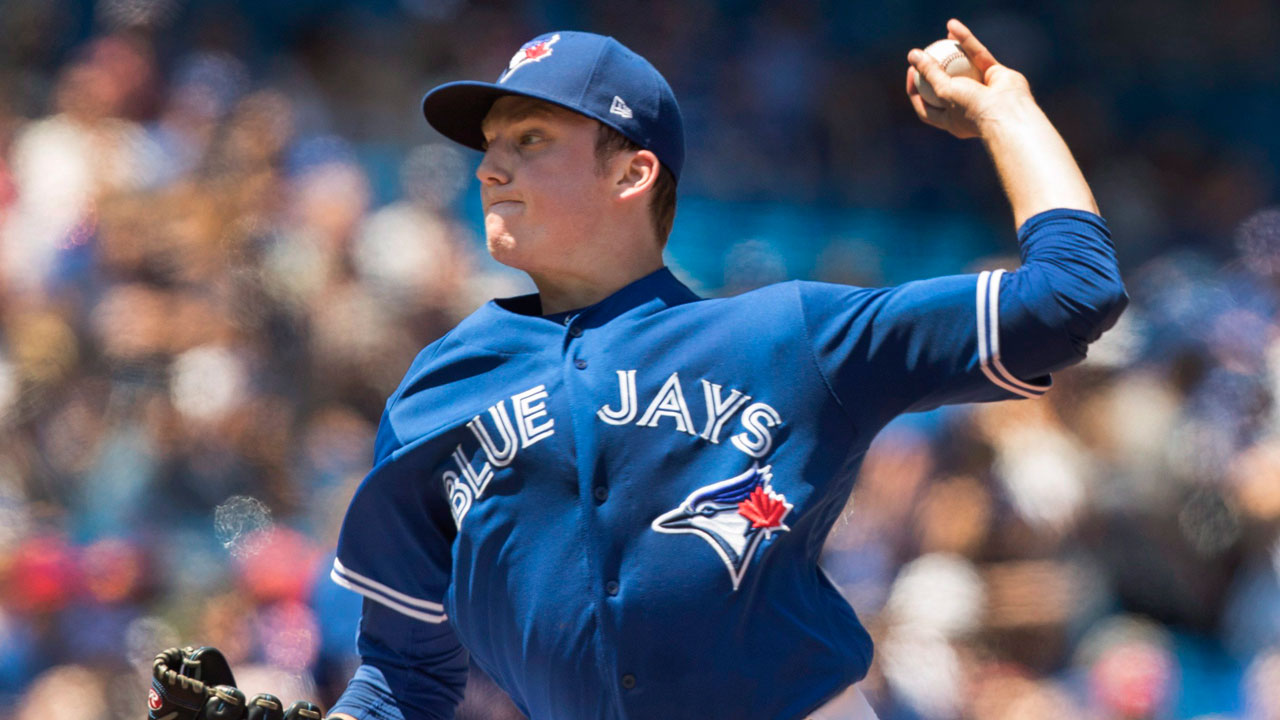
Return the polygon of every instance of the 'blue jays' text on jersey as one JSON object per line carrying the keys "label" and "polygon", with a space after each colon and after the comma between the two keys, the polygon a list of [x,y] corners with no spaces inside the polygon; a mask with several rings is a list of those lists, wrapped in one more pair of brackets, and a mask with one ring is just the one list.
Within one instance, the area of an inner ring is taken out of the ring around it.
{"label": "'blue jays' text on jersey", "polygon": [[1040,396],[1050,385],[1048,373],[1082,359],[1086,344],[1115,322],[1126,301],[1103,220],[1079,211],[1052,211],[1033,218],[1020,230],[1024,267],[931,279],[882,290],[792,281],[726,299],[701,300],[663,268],[590,307],[551,319],[540,316],[536,295],[491,302],[421,353],[390,400],[379,431],[375,466],[356,493],[344,523],[332,578],[374,602],[427,624],[449,623],[472,656],[531,718],[800,718],[867,673],[872,645],[857,616],[817,566],[823,542],[846,501],[861,459],[875,433],[896,415],[942,404]]}

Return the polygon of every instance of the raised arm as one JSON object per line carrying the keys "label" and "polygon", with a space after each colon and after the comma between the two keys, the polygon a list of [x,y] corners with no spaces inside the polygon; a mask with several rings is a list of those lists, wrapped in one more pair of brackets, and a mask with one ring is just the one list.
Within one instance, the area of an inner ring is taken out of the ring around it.
{"label": "raised arm", "polygon": [[[1128,302],[1110,234],[1079,169],[1061,137],[1035,103],[1024,76],[1000,64],[961,22],[951,19],[947,30],[983,74],[984,82],[948,76],[933,58],[918,49],[910,51],[906,85],[909,99],[921,120],[961,138],[982,137],[994,161],[1014,211],[1021,264],[1016,270],[999,269],[920,280],[889,288],[862,288],[816,283],[797,283],[800,305],[817,364],[839,404],[878,409],[876,430],[901,412],[931,409],[943,404],[1040,397],[1050,388],[1050,374],[1085,359],[1088,346],[1114,325]],[[926,105],[916,88],[913,70],[918,70],[948,107]]]}
{"label": "raised arm", "polygon": [[1091,192],[1067,145],[1032,97],[1027,79],[1020,73],[1001,64],[960,20],[951,19],[947,25],[949,38],[959,43],[983,77],[983,82],[949,76],[931,56],[918,49],[910,50],[908,62],[929,81],[938,97],[947,103],[947,108],[938,108],[923,101],[915,85],[912,70],[907,71],[906,89],[911,104],[922,121],[961,138],[980,137],[993,160],[1014,214],[1016,228],[1038,213],[1055,208],[1066,208],[1098,213],[1098,208]]}

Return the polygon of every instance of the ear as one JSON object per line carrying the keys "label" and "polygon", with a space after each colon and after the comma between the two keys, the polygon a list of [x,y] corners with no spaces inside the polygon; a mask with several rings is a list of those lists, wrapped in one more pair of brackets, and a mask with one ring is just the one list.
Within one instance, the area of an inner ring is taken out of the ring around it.
{"label": "ear", "polygon": [[620,170],[617,183],[618,199],[624,200],[643,195],[656,183],[661,165],[655,154],[648,150],[639,150],[634,153]]}

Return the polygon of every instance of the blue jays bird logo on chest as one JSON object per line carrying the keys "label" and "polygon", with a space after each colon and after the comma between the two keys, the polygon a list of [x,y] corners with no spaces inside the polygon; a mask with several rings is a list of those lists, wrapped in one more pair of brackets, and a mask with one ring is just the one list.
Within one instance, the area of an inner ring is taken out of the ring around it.
{"label": "blue jays bird logo on chest", "polygon": [[755,464],[741,475],[696,489],[680,505],[656,518],[650,526],[657,532],[672,534],[692,533],[707,541],[724,562],[729,572],[735,592],[738,588],[761,544],[777,533],[790,531],[783,521],[793,508],[784,495],[773,491],[771,466]]}

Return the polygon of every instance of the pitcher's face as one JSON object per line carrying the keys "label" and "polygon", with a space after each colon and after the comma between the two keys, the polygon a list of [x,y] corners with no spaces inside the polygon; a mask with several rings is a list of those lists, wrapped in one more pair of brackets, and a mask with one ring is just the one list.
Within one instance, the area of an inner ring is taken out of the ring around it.
{"label": "pitcher's face", "polygon": [[511,95],[497,100],[481,125],[486,143],[485,155],[477,171],[485,215],[486,242],[489,251],[499,262],[530,273],[549,269],[571,257],[574,246],[590,237],[606,218],[611,199],[609,180],[599,172],[594,149],[599,126],[595,120],[546,102]]}

